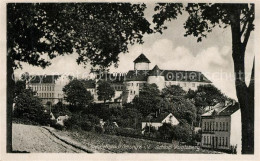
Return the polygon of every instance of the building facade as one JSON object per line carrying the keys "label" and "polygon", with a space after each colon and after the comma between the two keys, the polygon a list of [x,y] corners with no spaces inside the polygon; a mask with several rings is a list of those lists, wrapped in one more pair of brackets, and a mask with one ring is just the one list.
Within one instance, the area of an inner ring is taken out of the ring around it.
{"label": "building facade", "polygon": [[213,83],[205,77],[201,72],[196,71],[192,71],[170,70],[166,70],[160,69],[156,64],[153,69],[149,69],[150,60],[143,54],[142,54],[134,60],[134,70],[130,70],[125,76],[124,83],[126,86],[127,101],[125,102],[131,102],[134,98],[134,97],[139,95],[139,91],[142,89],[143,85],[147,83],[150,84],[154,83],[158,86],[159,90],[161,90],[166,87],[169,86],[173,85],[177,85],[181,86],[184,90],[188,91],[189,89],[196,90],[199,85],[204,85]]}
{"label": "building facade", "polygon": [[62,90],[63,88],[70,80],[68,76],[60,75],[32,75],[26,83],[26,88],[30,88],[34,91],[36,92],[36,96],[38,96],[42,101],[42,102],[44,105],[49,103],[54,104],[55,104],[60,101],[64,102],[63,101],[64,96]]}
{"label": "building facade", "polygon": [[222,107],[218,105],[218,107],[211,110],[201,116],[202,120],[202,135],[201,146],[204,148],[208,148],[217,150],[228,151],[235,151],[238,153],[242,152],[241,151],[241,141],[242,137],[241,132],[241,115],[238,103],[231,103],[227,104],[224,104]]}

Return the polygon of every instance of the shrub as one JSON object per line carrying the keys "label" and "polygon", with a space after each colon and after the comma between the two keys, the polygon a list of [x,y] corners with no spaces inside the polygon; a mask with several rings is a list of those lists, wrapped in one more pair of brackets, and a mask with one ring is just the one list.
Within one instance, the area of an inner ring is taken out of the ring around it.
{"label": "shrub", "polygon": [[95,125],[95,132],[99,134],[100,134],[104,133],[104,129],[100,126],[99,125]]}
{"label": "shrub", "polygon": [[103,131],[107,134],[113,135],[117,133],[117,128],[119,127],[116,127],[112,122],[109,122],[105,123],[104,127],[105,131]]}
{"label": "shrub", "polygon": [[82,130],[87,131],[91,131],[93,128],[93,126],[91,122],[89,121],[85,121],[87,122],[81,122],[80,126]]}

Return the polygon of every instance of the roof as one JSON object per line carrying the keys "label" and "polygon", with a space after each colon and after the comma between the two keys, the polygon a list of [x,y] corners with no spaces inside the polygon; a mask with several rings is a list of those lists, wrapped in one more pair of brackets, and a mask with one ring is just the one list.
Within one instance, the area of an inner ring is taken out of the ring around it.
{"label": "roof", "polygon": [[222,103],[221,105],[220,103],[216,105],[218,107],[213,107],[215,108],[200,116],[204,117],[219,116],[230,116],[238,110],[239,110],[239,105],[238,103],[234,103],[234,104],[230,102],[229,104],[225,105]]}
{"label": "roof", "polygon": [[157,118],[155,113],[151,113],[142,121],[145,122],[155,122],[160,123],[170,114],[172,113],[167,112],[163,112],[159,114],[158,114]]}
{"label": "roof", "polygon": [[218,115],[221,116],[229,116],[236,112],[236,111],[240,109],[239,104],[237,103],[233,104],[235,105],[230,105],[226,108],[220,112],[219,113]]}
{"label": "roof", "polygon": [[55,83],[55,81],[62,75],[31,75],[29,81],[29,83]]}
{"label": "roof", "polygon": [[144,63],[142,62],[146,63],[150,63],[150,61],[143,53],[139,55],[134,61],[134,63]]}
{"label": "roof", "polygon": [[160,69],[157,65],[151,70],[131,70],[127,73],[125,78],[127,82],[128,81],[147,81],[148,76],[164,76],[166,82],[167,81],[176,81],[193,82],[198,82],[213,83],[205,77],[201,72],[197,71],[190,71],[172,70],[166,70]]}

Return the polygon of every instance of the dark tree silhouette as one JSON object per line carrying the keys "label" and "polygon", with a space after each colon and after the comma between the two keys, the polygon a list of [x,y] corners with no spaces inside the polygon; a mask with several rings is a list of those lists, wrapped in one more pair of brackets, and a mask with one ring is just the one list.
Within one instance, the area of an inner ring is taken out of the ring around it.
{"label": "dark tree silhouette", "polygon": [[65,85],[63,89],[64,95],[65,93],[64,99],[72,105],[73,105],[74,108],[78,108],[81,109],[85,107],[90,103],[93,101],[93,97],[90,92],[86,89],[83,82],[79,80],[75,79],[71,81],[66,85]]}
{"label": "dark tree silhouette", "polygon": [[127,45],[137,43],[143,43],[142,36],[146,33],[152,33],[149,22],[144,17],[143,11],[147,7],[143,4],[117,3],[33,3],[8,3],[7,6],[7,152],[12,152],[12,115],[13,93],[14,81],[12,77],[15,69],[21,68],[21,62],[27,63],[35,66],[39,66],[45,68],[51,63],[41,56],[46,55],[51,59],[59,55],[69,54],[76,50],[78,55],[77,63],[89,64],[105,67],[117,62],[119,53],[128,51]]}
{"label": "dark tree silhouette", "polygon": [[104,101],[104,106],[106,102],[106,101],[111,100],[115,95],[115,91],[114,89],[108,81],[102,81],[98,83],[97,92],[98,96],[98,100],[100,100]]}
{"label": "dark tree silhouette", "polygon": [[234,65],[236,93],[240,106],[241,111],[242,125],[242,154],[254,154],[254,63],[252,70],[250,84],[247,86],[245,82],[245,53],[247,45],[250,35],[254,28],[255,10],[254,12],[255,5],[243,3],[244,4],[229,4],[225,3],[221,4],[208,4],[202,3],[198,4],[194,3],[185,5],[174,3],[163,3],[161,4],[157,4],[155,8],[156,13],[153,20],[156,24],[155,29],[162,34],[162,30],[167,28],[163,23],[172,19],[177,19],[178,15],[184,11],[188,12],[189,16],[184,26],[186,30],[185,36],[191,35],[198,37],[197,42],[201,41],[203,37],[205,38],[209,32],[212,32],[213,27],[219,26],[225,28],[230,26],[231,30],[232,38],[232,54]]}

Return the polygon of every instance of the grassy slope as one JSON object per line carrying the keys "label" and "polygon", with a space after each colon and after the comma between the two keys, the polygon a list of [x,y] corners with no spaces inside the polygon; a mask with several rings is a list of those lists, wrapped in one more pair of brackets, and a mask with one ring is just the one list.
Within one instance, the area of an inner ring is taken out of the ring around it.
{"label": "grassy slope", "polygon": [[117,136],[101,134],[91,133],[93,132],[79,131],[60,131],[56,130],[55,132],[59,134],[59,135],[68,136],[77,141],[96,150],[101,152],[105,152],[124,153],[124,152],[131,153],[209,153],[219,153],[214,151],[204,150],[197,147],[185,146],[179,146],[168,143],[157,142],[148,140],[132,138],[128,137]]}

